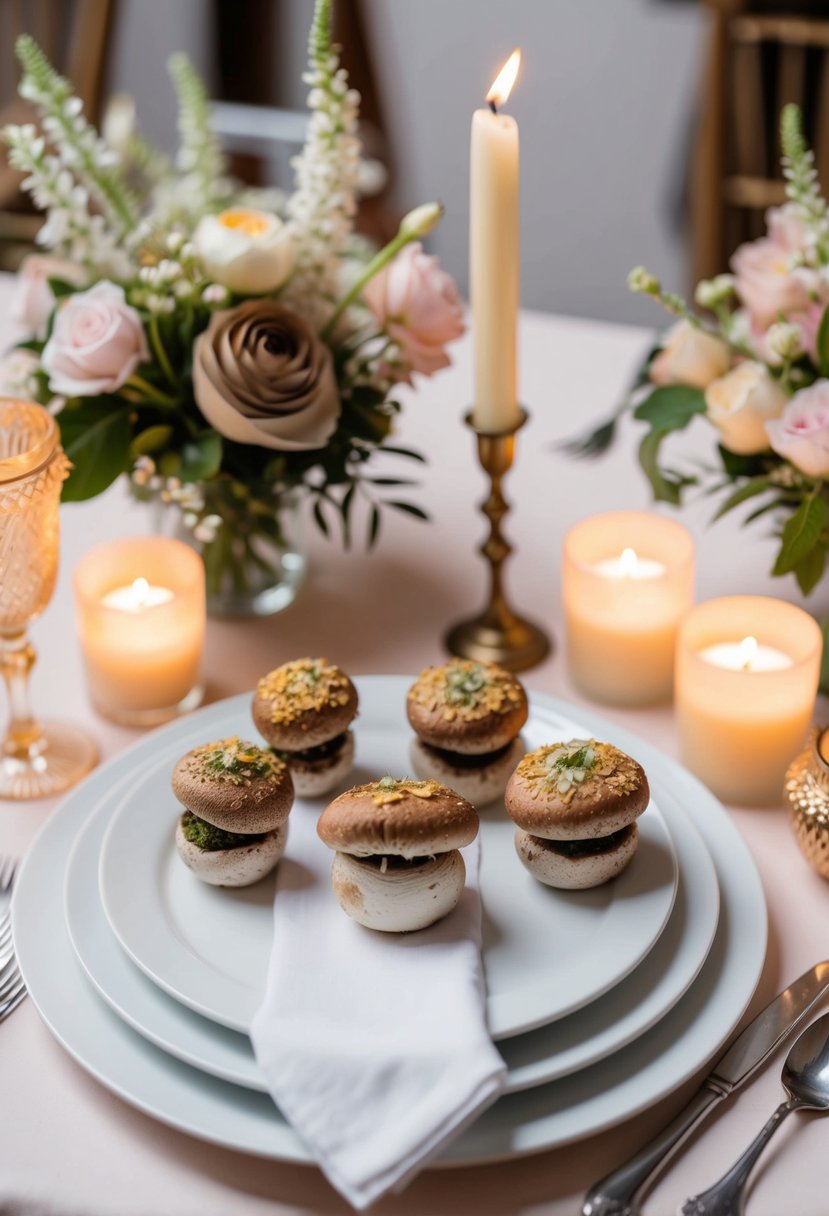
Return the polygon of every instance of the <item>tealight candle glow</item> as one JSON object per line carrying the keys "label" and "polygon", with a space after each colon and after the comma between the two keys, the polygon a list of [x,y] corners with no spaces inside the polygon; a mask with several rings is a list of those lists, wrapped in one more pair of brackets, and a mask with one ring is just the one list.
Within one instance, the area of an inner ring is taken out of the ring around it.
{"label": "tealight candle glow", "polygon": [[180,542],[162,537],[123,540],[91,550],[78,563],[74,575],[77,620],[92,702],[101,714],[129,725],[152,725],[196,705],[202,695],[197,683],[205,630],[205,598],[203,561],[193,550]]}
{"label": "tealight candle glow", "polygon": [[822,643],[821,631],[813,618],[798,607],[769,597],[735,596],[701,603],[686,616],[679,630],[676,660],[676,713],[683,762],[727,803],[757,806],[781,803],[786,768],[803,744],[813,712],[818,683]]}
{"label": "tealight candle glow", "polygon": [[676,633],[680,618],[693,602],[694,546],[689,532],[677,522],[648,513],[619,511],[591,517],[578,523],[565,537],[562,576],[569,671],[574,683],[593,700],[622,705],[651,704],[669,699],[672,686]]}

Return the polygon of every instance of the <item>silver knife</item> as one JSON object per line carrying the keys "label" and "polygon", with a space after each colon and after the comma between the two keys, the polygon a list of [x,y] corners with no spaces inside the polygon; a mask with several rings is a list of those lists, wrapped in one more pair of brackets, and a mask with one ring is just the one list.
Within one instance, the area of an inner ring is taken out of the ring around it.
{"label": "silver knife", "polygon": [[797,1029],[829,987],[829,962],[824,961],[808,970],[761,1011],[723,1054],[690,1102],[675,1120],[627,1163],[596,1184],[587,1194],[581,1210],[581,1216],[637,1216],[639,1209],[637,1200],[644,1193],[646,1186],[711,1110],[747,1081],[750,1077],[788,1036]]}

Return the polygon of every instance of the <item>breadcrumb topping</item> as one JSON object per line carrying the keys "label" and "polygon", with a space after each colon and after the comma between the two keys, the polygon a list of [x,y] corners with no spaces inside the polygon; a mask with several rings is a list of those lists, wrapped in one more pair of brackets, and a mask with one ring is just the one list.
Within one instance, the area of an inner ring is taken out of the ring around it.
{"label": "breadcrumb topping", "polygon": [[234,736],[195,748],[187,766],[188,771],[195,777],[205,780],[217,781],[237,786],[249,786],[255,778],[276,782],[282,779],[286,767],[282,760],[272,752]]}
{"label": "breadcrumb topping", "polygon": [[387,775],[379,781],[355,788],[350,793],[359,796],[369,796],[378,807],[402,801],[407,794],[421,799],[428,800],[441,792],[442,788],[437,782],[431,780],[421,781],[406,779],[398,780]]}
{"label": "breadcrumb topping", "polygon": [[481,663],[470,660],[454,659],[443,666],[426,668],[410,690],[410,695],[415,702],[432,711],[441,711],[445,721],[463,720],[470,721],[482,719],[492,713],[505,714],[523,701],[522,687],[512,674],[493,664]]}
{"label": "breadcrumb topping", "polygon": [[612,745],[591,739],[577,739],[543,746],[526,755],[518,765],[517,774],[527,785],[534,799],[556,793],[564,803],[569,803],[600,783],[620,795],[632,793],[640,784],[639,766],[633,759]]}
{"label": "breadcrumb topping", "polygon": [[345,706],[350,702],[351,696],[348,679],[340,669],[323,658],[303,658],[283,665],[262,678],[257,685],[257,695],[268,703],[268,712],[271,722],[276,725],[288,725],[309,711],[320,711],[330,706]]}

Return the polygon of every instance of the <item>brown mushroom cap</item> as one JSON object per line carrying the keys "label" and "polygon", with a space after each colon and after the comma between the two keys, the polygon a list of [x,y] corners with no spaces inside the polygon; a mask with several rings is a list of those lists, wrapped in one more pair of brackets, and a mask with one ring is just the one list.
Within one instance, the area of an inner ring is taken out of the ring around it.
{"label": "brown mushroom cap", "polygon": [[192,749],[176,763],[171,780],[173,792],[178,800],[195,815],[216,827],[235,833],[258,834],[271,832],[282,825],[288,817],[294,798],[292,779],[285,763],[272,753],[251,743],[231,737]]}
{"label": "brown mushroom cap", "polygon": [[406,710],[409,722],[419,737],[432,746],[463,754],[483,754],[507,746],[519,733],[528,718],[528,702],[523,686],[513,674],[494,664],[455,658],[443,666],[426,668],[408,691]]}
{"label": "brown mushroom cap", "polygon": [[323,658],[303,658],[282,665],[269,673],[258,682],[252,705],[253,720],[258,730],[271,746],[288,751],[302,750],[322,744],[345,732],[357,713],[358,697],[352,681],[340,669]]}
{"label": "brown mushroom cap", "polygon": [[392,854],[410,858],[447,852],[467,845],[476,837],[479,824],[477,813],[472,805],[454,791],[433,781],[395,780],[387,776],[380,781],[355,787],[336,798],[326,807],[317,824],[318,836],[332,849],[357,856]]}
{"label": "brown mushroom cap", "polygon": [[[549,744],[529,753],[522,759],[508,783],[505,796],[506,809],[518,826],[532,835],[552,840],[585,839],[609,835],[632,823],[647,807],[650,795],[646,774],[638,762],[612,745],[591,739]],[[579,759],[589,762],[579,766]]]}

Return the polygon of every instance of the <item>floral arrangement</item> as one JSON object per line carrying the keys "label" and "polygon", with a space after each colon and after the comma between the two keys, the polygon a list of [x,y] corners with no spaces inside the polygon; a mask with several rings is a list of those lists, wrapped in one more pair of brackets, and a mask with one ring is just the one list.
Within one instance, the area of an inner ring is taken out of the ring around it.
{"label": "floral arrangement", "polygon": [[[640,266],[629,275],[631,290],[652,296],[679,319],[648,358],[633,396],[611,420],[571,447],[586,455],[602,451],[611,443],[619,416],[627,409],[649,428],[639,447],[639,457],[656,499],[678,504],[687,488],[703,484],[712,493],[725,494],[715,518],[750,502],[746,523],[772,513],[781,542],[772,573],[794,574],[804,595],[812,591],[823,575],[829,551],[829,210],[820,190],[813,155],[804,141],[800,110],[791,104],[782,112],[781,131],[787,203],[767,212],[768,235],[739,247],[731,260],[732,272],[698,284],[694,299],[706,315],[695,314],[680,296],[664,292],[658,279]],[[668,435],[684,429],[699,415],[718,431],[718,465],[698,471],[678,470],[663,464],[663,442]]]}
{"label": "floral arrangement", "polygon": [[80,101],[27,35],[16,43],[23,74],[19,92],[39,113],[40,123],[4,128],[10,163],[27,175],[23,184],[47,216],[37,241],[51,253],[27,259],[18,277],[17,314],[32,333],[2,368],[6,391],[26,392],[58,413],[63,445],[73,465],[64,498],[79,500],[97,495],[125,472],[140,495],[177,505],[193,539],[204,547],[209,586],[230,577],[240,586],[248,564],[267,562],[259,540],[280,541],[279,507],[285,496],[300,490],[312,496],[315,521],[326,534],[338,516],[348,544],[354,497],[363,496],[370,543],[377,538],[383,504],[424,519],[422,508],[392,492],[412,479],[369,475],[367,464],[376,451],[420,460],[418,453],[390,444],[396,411],[395,387],[449,365],[446,345],[463,332],[462,307],[455,285],[419,243],[441,218],[439,204],[420,206],[405,217],[394,240],[374,255],[353,235],[360,157],[357,123],[359,96],[350,88],[330,37],[331,0],[317,0],[310,38],[308,137],[295,163],[295,189],[290,196],[244,191],[231,182],[211,124],[204,86],[184,56],[173,55],[169,66],[179,105],[179,151],[172,165],[127,124],[111,123],[103,138],[85,119]]}

